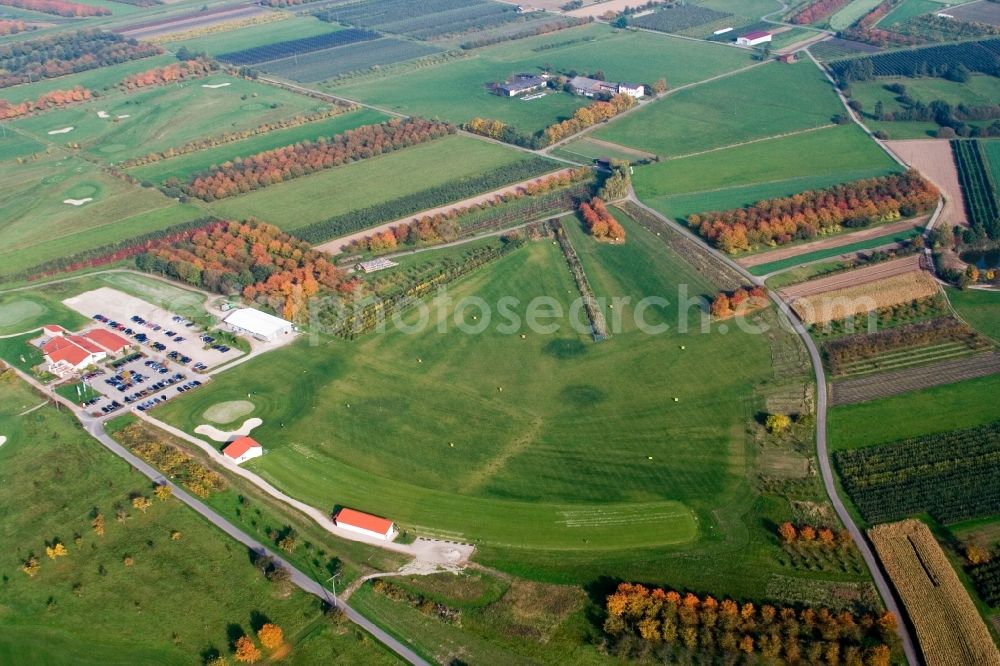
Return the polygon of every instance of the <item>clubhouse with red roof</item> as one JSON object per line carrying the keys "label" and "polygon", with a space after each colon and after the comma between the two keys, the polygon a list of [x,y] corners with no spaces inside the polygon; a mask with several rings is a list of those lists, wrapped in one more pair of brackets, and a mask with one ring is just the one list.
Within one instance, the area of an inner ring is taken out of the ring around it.
{"label": "clubhouse with red roof", "polygon": [[116,356],[130,348],[133,343],[114,333],[100,329],[92,329],[79,334],[74,334],[57,325],[45,325],[43,329],[43,336],[35,342],[44,355],[46,370],[55,375],[64,378],[92,366],[109,357]]}

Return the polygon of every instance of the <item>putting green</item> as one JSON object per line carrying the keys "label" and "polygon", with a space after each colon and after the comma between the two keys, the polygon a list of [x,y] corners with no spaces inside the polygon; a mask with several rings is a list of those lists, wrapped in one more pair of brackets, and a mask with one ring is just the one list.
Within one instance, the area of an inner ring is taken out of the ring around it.
{"label": "putting green", "polygon": [[3,322],[2,330],[16,330],[18,324],[34,319],[45,313],[47,309],[44,305],[30,300],[21,300],[0,304],[0,322]]}
{"label": "putting green", "polygon": [[256,406],[251,402],[244,400],[236,400],[217,403],[204,411],[203,416],[206,420],[221,424],[225,424],[233,422],[242,417],[253,412]]}
{"label": "putting green", "polygon": [[112,143],[100,147],[99,150],[101,153],[110,154],[120,152],[128,148],[124,144],[116,143]]}
{"label": "putting green", "polygon": [[97,185],[89,183],[80,183],[63,193],[66,198],[81,199],[89,197],[94,197],[97,193],[99,189]]}

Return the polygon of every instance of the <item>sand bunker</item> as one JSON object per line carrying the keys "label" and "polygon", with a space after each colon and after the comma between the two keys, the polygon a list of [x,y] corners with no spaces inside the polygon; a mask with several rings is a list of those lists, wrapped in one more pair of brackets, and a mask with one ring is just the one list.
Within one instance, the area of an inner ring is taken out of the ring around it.
{"label": "sand bunker", "polygon": [[0,435],[0,446],[1,446],[7,441],[7,437],[5,436]]}
{"label": "sand bunker", "polygon": [[102,119],[106,119],[110,117],[110,116],[107,112],[103,111],[97,111],[97,114],[98,118]]}
{"label": "sand bunker", "polygon": [[213,84],[202,84],[202,88],[215,89],[229,86],[231,85],[230,81],[225,83]]}
{"label": "sand bunker", "polygon": [[203,417],[207,420],[215,423],[224,424],[230,423],[241,417],[248,415],[255,409],[255,405],[251,402],[246,400],[221,402],[214,405],[205,410]]}
{"label": "sand bunker", "polygon": [[117,119],[125,119],[130,117],[130,114],[124,114],[120,115],[117,115]]}
{"label": "sand bunker", "polygon": [[66,127],[60,129],[48,131],[48,135],[54,135],[65,134],[73,131],[74,127]]}
{"label": "sand bunker", "polygon": [[246,420],[238,430],[228,431],[223,431],[213,426],[205,424],[200,425],[195,428],[194,432],[198,434],[204,435],[216,442],[228,442],[238,437],[249,435],[251,431],[262,424],[262,419],[254,417]]}
{"label": "sand bunker", "polygon": [[93,201],[93,197],[88,197],[80,199],[64,199],[63,203],[75,206],[80,206],[89,202]]}

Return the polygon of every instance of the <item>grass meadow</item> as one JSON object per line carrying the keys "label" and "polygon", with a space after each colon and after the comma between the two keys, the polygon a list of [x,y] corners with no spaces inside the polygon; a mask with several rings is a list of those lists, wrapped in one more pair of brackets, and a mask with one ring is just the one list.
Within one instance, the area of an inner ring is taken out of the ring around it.
{"label": "grass meadow", "polygon": [[240,141],[205,149],[131,169],[129,173],[137,178],[161,183],[172,176],[183,180],[198,172],[239,157],[245,157],[264,151],[322,137],[329,137],[360,126],[378,123],[389,118],[384,114],[365,107],[339,116],[284,129],[278,129]]}
{"label": "grass meadow", "polygon": [[217,201],[210,205],[211,210],[222,217],[237,219],[253,216],[290,230],[346,212],[405,196],[419,191],[526,159],[526,153],[500,145],[460,135],[452,135],[437,140],[288,181],[246,194]]}
{"label": "grass meadow", "polygon": [[[231,541],[175,500],[157,501],[144,513],[131,507],[132,494],[153,495],[149,482],[84,434],[70,414],[49,407],[18,417],[24,406],[35,406],[40,398],[8,373],[0,378],[0,431],[9,439],[0,449],[0,536],[3,540],[4,610],[0,628],[0,662],[90,665],[191,664],[193,655],[230,654],[233,640],[271,620],[283,628],[291,650],[286,663],[396,663],[369,639],[360,640],[352,629],[338,631],[323,618],[316,598],[271,584],[256,572],[244,547]],[[69,555],[52,561],[45,554],[45,547],[55,539],[64,544]],[[40,569],[32,579],[20,570],[20,564],[33,553],[39,558]],[[106,533],[99,537],[90,526],[96,510],[106,517]],[[114,518],[119,504],[129,516],[122,524]],[[191,603],[194,590],[207,602]]]}
{"label": "grass meadow", "polygon": [[886,174],[901,168],[854,124],[821,129],[807,133],[712,152],[636,168],[634,179],[636,193],[644,201],[666,215],[679,220],[692,213],[726,209],[751,204],[762,199],[789,195],[806,190],[824,187],[843,182]]}
{"label": "grass meadow", "polygon": [[283,41],[305,38],[338,31],[340,28],[334,24],[323,22],[309,15],[291,17],[280,21],[245,27],[235,30],[207,35],[196,38],[171,42],[166,47],[172,50],[177,50],[183,46],[194,52],[205,52],[212,56],[275,43]]}
{"label": "grass meadow", "polygon": [[962,319],[985,335],[990,336],[1000,344],[1000,296],[997,292],[971,289],[963,290],[950,288],[945,292],[954,309]]}
{"label": "grass meadow", "polygon": [[[604,127],[593,135],[598,138],[651,152],[663,157],[672,157],[794,131],[830,124],[832,116],[842,111],[842,107],[830,83],[816,66],[807,61],[791,65],[771,63],[715,81],[680,91]],[[768,91],[768,95],[759,95],[762,90]]]}
{"label": "grass meadow", "polygon": [[[216,75],[168,86],[161,86],[126,94],[113,94],[85,103],[23,119],[15,123],[16,128],[38,139],[59,145],[69,142],[77,143],[92,157],[111,163],[182,145],[192,140],[251,128],[326,107],[318,101],[275,87],[223,75]],[[70,133],[48,136],[48,131],[73,126]],[[225,88],[207,89],[202,84],[229,83]],[[102,111],[111,117],[101,119],[97,114]]]}
{"label": "grass meadow", "polygon": [[589,25],[476,50],[473,55],[436,66],[335,86],[336,94],[400,111],[462,123],[478,116],[498,119],[530,133],[572,114],[576,108],[587,103],[588,99],[554,92],[535,100],[500,98],[483,87],[485,83],[502,80],[518,72],[537,72],[542,68],[591,74],[602,69],[608,79],[652,83],[662,77],[674,86],[697,81],[750,64],[749,54],[735,49],[648,33],[619,32],[602,25]]}
{"label": "grass meadow", "polygon": [[[194,206],[178,204],[162,196],[159,192],[136,187],[101,172],[98,167],[78,157],[51,156],[39,161],[19,165],[9,162],[0,164],[0,174],[5,186],[0,190],[0,232],[4,240],[0,250],[0,275],[27,269],[42,262],[119,240],[125,235],[136,235],[200,217],[205,214]],[[69,199],[94,198],[91,202],[76,207],[62,202]]]}

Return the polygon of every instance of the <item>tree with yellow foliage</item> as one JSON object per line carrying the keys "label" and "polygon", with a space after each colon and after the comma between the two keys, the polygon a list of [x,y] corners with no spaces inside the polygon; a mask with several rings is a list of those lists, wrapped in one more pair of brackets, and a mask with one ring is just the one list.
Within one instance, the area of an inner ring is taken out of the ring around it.
{"label": "tree with yellow foliage", "polygon": [[46,546],[46,554],[50,559],[54,560],[58,557],[64,557],[68,555],[68,552],[65,546],[60,542],[56,541],[52,546]]}
{"label": "tree with yellow foliage", "polygon": [[99,536],[103,536],[105,532],[105,520],[102,514],[98,513],[94,518],[92,522],[92,526],[95,532]]}
{"label": "tree with yellow foliage", "polygon": [[133,507],[139,510],[143,513],[145,513],[152,503],[149,499],[143,496],[137,496],[132,499],[132,503]]}
{"label": "tree with yellow foliage", "polygon": [[171,497],[173,493],[172,489],[173,488],[166,484],[157,485],[157,486],[154,492],[155,496],[161,501],[165,501]]}
{"label": "tree with yellow foliage", "polygon": [[248,636],[244,635],[239,638],[235,644],[235,660],[241,663],[255,663],[262,657],[262,653],[256,646]]}
{"label": "tree with yellow foliage", "polygon": [[23,561],[21,568],[22,571],[30,577],[34,577],[38,572],[40,568],[40,564],[38,558],[34,555],[30,555],[27,559]]}
{"label": "tree with yellow foliage", "polygon": [[283,643],[283,631],[278,625],[271,623],[265,623],[257,633],[259,639],[264,648],[273,649],[280,647]]}

